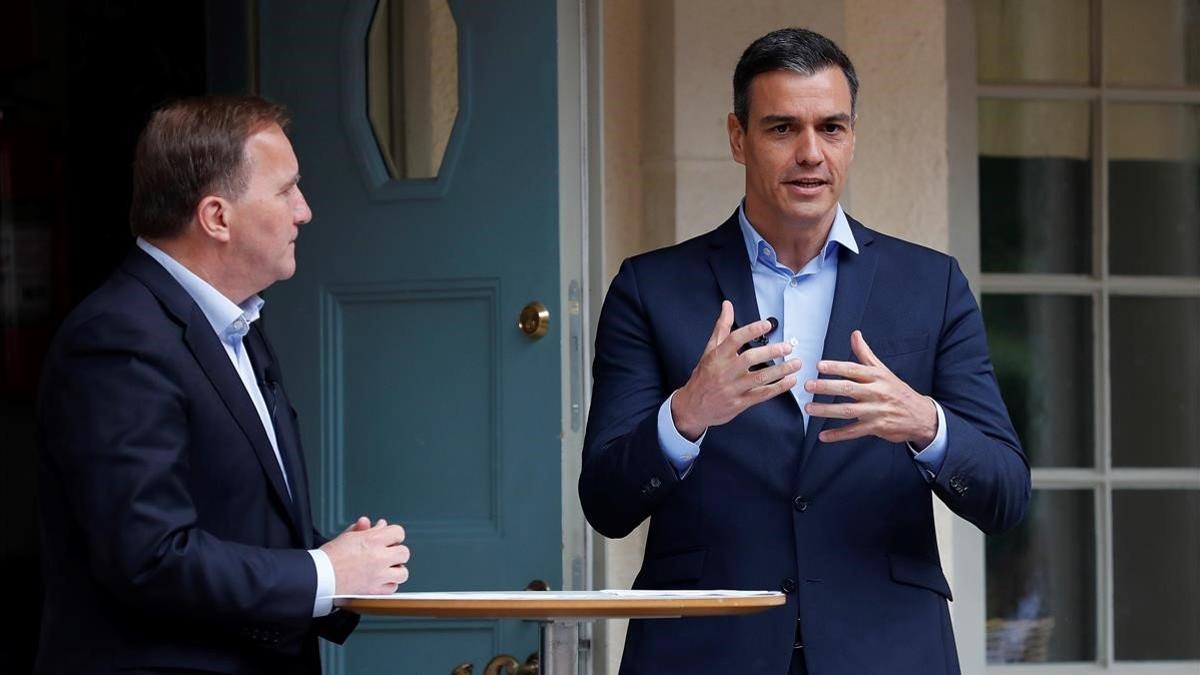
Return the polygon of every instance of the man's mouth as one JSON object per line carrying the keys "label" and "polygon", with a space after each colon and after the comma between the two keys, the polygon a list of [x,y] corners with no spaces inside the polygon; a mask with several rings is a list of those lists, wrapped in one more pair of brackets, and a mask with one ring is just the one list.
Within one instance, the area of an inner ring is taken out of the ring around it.
{"label": "man's mouth", "polygon": [[799,178],[785,181],[785,184],[792,185],[800,188],[809,189],[818,188],[827,184],[826,180],[818,178]]}

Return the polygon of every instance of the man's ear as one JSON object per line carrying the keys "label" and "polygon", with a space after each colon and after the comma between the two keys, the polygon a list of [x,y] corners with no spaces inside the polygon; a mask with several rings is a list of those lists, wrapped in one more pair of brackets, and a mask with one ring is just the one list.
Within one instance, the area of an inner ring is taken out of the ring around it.
{"label": "man's ear", "polygon": [[851,119],[850,126],[850,145],[849,161],[853,162],[856,145],[856,126],[858,118],[857,114],[854,114]]}
{"label": "man's ear", "polygon": [[743,148],[743,144],[745,136],[745,131],[734,113],[729,113],[727,117],[727,128],[731,152],[733,159],[737,162],[744,165],[745,163]]}
{"label": "man's ear", "polygon": [[229,223],[232,205],[222,197],[214,195],[208,195],[201,199],[196,210],[196,216],[200,230],[204,235],[226,244],[230,239],[230,232]]}

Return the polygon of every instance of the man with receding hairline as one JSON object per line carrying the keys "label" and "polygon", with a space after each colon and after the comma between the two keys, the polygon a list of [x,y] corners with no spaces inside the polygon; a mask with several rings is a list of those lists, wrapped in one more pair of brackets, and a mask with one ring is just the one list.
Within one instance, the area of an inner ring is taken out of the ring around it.
{"label": "man with receding hairline", "polygon": [[52,343],[39,392],[38,419],[42,450],[39,473],[45,595],[37,673],[320,673],[317,636],[342,643],[357,622],[356,615],[332,610],[331,595],[389,593],[406,580],[409,553],[401,526],[362,517],[332,540],[313,527],[301,439],[277,360],[258,321],[264,303],[258,293],[295,273],[298,230],[313,216],[299,187],[299,164],[285,132],[289,119],[281,107],[256,97],[212,97],[178,101],[155,113],[140,138],[136,152],[130,221],[137,245],[118,270],[70,314]]}
{"label": "man with receding hairline", "polygon": [[938,558],[930,494],[987,533],[1005,530],[1021,520],[1029,500],[1030,472],[995,383],[979,310],[954,259],[869,229],[846,215],[839,204],[854,154],[858,79],[849,58],[829,39],[805,29],[782,29],[761,37],[745,50],[734,72],[734,109],[726,121],[732,157],[745,167],[745,199],[722,226],[700,237],[624,261],[609,290],[597,328],[594,386],[578,492],[588,521],[605,537],[623,537],[649,517],[648,541],[635,588],[779,590],[786,595],[786,606],[750,616],[630,621],[621,674],[653,673],[798,675],[939,674],[959,672],[947,605],[951,594]]}

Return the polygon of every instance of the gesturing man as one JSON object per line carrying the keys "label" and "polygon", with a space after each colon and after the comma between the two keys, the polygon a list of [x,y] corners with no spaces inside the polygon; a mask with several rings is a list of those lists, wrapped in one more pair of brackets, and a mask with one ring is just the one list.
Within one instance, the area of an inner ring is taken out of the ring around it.
{"label": "gesturing man", "polygon": [[958,673],[958,663],[946,604],[951,595],[938,558],[930,492],[987,533],[1006,529],[1021,520],[1029,500],[1030,472],[994,380],[980,313],[957,263],[945,255],[881,234],[846,216],[839,204],[854,152],[858,80],[851,62],[832,41],[804,29],[784,29],[763,36],[748,47],[734,71],[734,107],[727,124],[732,156],[745,167],[745,200],[722,226],[693,240],[625,260],[608,293],[598,325],[593,392],[579,490],[588,521],[603,535],[622,538],[649,516],[652,522],[636,588],[778,589],[787,594],[787,606],[754,616],[630,622],[621,673],[753,673],[772,674]]}

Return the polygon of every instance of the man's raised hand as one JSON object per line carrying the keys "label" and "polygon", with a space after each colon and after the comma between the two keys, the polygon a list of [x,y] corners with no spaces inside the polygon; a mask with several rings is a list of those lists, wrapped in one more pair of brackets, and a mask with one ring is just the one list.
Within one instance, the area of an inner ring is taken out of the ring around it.
{"label": "man's raised hand", "polygon": [[686,384],[677,391],[672,399],[671,412],[676,428],[683,437],[693,441],[699,438],[708,427],[726,423],[746,409],[792,388],[796,383],[795,373],[802,367],[798,358],[790,360],[751,372],[750,366],[785,356],[793,350],[788,343],[773,343],[748,349],[738,354],[742,346],[767,334],[772,328],[770,321],[762,320],[732,330],[734,311],[731,303],[727,300],[722,302],[721,311],[704,352]]}

